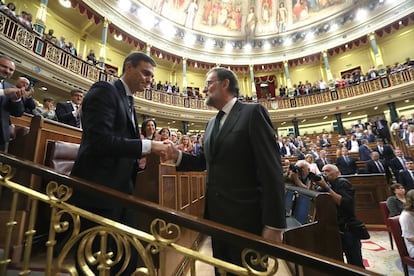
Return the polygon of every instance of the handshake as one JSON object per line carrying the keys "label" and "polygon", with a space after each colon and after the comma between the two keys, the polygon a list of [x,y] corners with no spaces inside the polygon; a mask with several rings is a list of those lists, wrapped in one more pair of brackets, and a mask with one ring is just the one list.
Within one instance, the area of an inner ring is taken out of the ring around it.
{"label": "handshake", "polygon": [[156,154],[160,156],[162,161],[173,160],[177,160],[177,159],[179,155],[179,151],[175,146],[173,142],[169,140],[164,140],[166,141],[151,141],[151,152]]}

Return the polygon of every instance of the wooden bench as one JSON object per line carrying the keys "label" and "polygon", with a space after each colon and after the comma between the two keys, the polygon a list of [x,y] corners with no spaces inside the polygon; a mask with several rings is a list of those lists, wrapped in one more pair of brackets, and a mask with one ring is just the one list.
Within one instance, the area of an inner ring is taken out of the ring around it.
{"label": "wooden bench", "polygon": [[390,193],[389,186],[387,183],[386,174],[359,174],[357,175],[346,175],[342,176],[350,181],[355,190],[355,204],[356,214],[357,218],[361,220],[367,224],[380,225],[384,225],[383,219],[380,210],[379,202],[386,200]]}
{"label": "wooden bench", "polygon": [[[339,230],[337,223],[336,207],[334,201],[328,193],[322,193],[309,190],[294,186],[286,186],[286,212],[288,227],[284,235],[284,242],[289,245],[315,253],[342,261],[342,251]],[[314,271],[303,266],[304,275],[325,275],[318,271]],[[291,264],[288,265],[294,273],[298,272],[296,267]]]}

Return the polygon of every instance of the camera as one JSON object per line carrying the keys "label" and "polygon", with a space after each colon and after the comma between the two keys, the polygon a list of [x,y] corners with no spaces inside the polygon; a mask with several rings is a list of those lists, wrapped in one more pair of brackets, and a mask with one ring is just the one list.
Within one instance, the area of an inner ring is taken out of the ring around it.
{"label": "camera", "polygon": [[301,172],[301,167],[297,166],[293,164],[290,164],[289,166],[289,170],[295,173],[297,173]]}
{"label": "camera", "polygon": [[30,82],[26,89],[24,90],[28,92],[34,87],[34,84],[31,82]]}
{"label": "camera", "polygon": [[322,177],[326,182],[327,180],[326,175],[322,174],[315,175],[317,174],[314,174],[316,173],[310,172],[308,176],[308,177],[312,182],[316,182],[322,180]]}

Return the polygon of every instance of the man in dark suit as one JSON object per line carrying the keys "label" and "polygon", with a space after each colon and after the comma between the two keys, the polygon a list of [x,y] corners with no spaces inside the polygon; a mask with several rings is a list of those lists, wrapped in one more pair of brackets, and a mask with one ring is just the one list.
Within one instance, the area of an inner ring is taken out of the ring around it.
{"label": "man in dark suit", "polygon": [[[136,91],[142,91],[151,84],[154,73],[155,62],[152,58],[141,52],[133,52],[124,59],[123,73],[119,80],[111,83],[101,81],[94,84],[90,89],[83,101],[82,122],[83,130],[81,144],[72,170],[71,175],[123,192],[130,195],[134,193],[136,176],[138,168],[137,159],[147,153],[154,152],[160,154],[167,149],[168,145],[158,141],[140,140],[137,117],[134,110],[132,93]],[[113,202],[109,202],[91,194],[74,191],[71,202],[80,207],[92,211],[97,214],[133,227],[137,226],[135,211]],[[132,257],[127,271],[110,271],[129,276],[135,270],[137,258]],[[96,225],[83,219],[82,224],[83,230]],[[114,250],[112,243],[107,246]]]}
{"label": "man in dark suit", "polygon": [[399,183],[402,184],[407,192],[412,189],[414,189],[414,163],[412,160],[408,160],[407,162],[406,160],[406,165],[407,169],[400,172],[399,175]]}
{"label": "man in dark suit", "polygon": [[368,141],[369,140],[363,139],[361,140],[361,144],[359,148],[359,160],[362,161],[367,161],[371,159],[371,155],[372,151],[369,146]]}
{"label": "man in dark suit", "polygon": [[77,89],[70,90],[71,101],[63,102],[59,102],[56,106],[56,115],[59,122],[75,127],[81,127],[81,121],[80,117],[82,108],[83,92]]}
{"label": "man in dark suit", "polygon": [[323,166],[328,164],[332,164],[333,163],[331,159],[326,157],[326,152],[325,150],[321,150],[319,153],[320,158],[316,159],[315,162],[317,165],[319,170],[322,171]]}
{"label": "man in dark suit", "polygon": [[[207,169],[207,186],[206,195],[205,218],[223,224],[277,241],[281,241],[282,237],[281,233],[286,226],[284,200],[284,186],[278,146],[275,137],[275,133],[266,109],[261,104],[245,104],[237,100],[239,93],[239,87],[236,75],[230,70],[220,67],[215,67],[207,73],[207,79],[204,91],[207,95],[206,104],[220,110],[219,114],[211,119],[207,124],[203,144],[203,150],[196,156],[187,154],[179,151],[171,145],[169,155],[171,159],[176,160],[177,170],[184,171],[203,170]],[[244,245],[236,245],[223,240],[212,239],[213,256],[240,265],[242,264],[241,255]]]}
{"label": "man in dark suit", "polygon": [[337,158],[336,163],[336,165],[339,169],[342,175],[349,175],[357,173],[357,167],[356,162],[354,158],[349,156],[348,153],[348,149],[346,148],[342,148],[341,152],[341,156]]}
{"label": "man in dark suit", "polygon": [[17,116],[22,116],[24,112],[24,107],[22,99],[22,96],[24,92],[24,88],[18,88],[4,80],[11,78],[15,70],[15,65],[12,59],[6,56],[0,56],[0,117],[1,121],[0,134],[0,152],[7,152],[8,145],[10,138],[10,115]]}
{"label": "man in dark suit", "polygon": [[389,164],[392,171],[398,183],[399,181],[400,183],[399,175],[400,177],[400,172],[405,170],[407,169],[406,164],[407,160],[412,161],[412,158],[410,157],[405,157],[403,152],[402,151],[402,150],[397,148],[397,149],[394,150],[395,158],[391,159]]}
{"label": "man in dark suit", "polygon": [[365,169],[365,173],[371,174],[378,173],[386,173],[387,183],[390,183],[391,177],[391,173],[389,169],[386,165],[384,161],[380,159],[380,156],[378,152],[374,151],[373,151],[371,155],[371,160],[367,161],[366,164]]}

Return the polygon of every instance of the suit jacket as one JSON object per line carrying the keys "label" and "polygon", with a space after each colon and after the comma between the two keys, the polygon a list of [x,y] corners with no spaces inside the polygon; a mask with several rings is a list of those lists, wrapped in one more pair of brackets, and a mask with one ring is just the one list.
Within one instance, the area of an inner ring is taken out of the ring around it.
{"label": "suit jacket", "polygon": [[391,178],[392,177],[389,169],[385,162],[381,160],[378,160],[381,164],[384,170],[384,172],[380,172],[376,164],[373,160],[370,160],[366,162],[365,171],[365,173],[371,174],[376,173],[385,173],[386,175],[387,180],[389,181]]}
{"label": "suit jacket", "polygon": [[340,171],[342,175],[348,175],[357,173],[357,167],[356,162],[354,158],[348,156],[349,162],[346,162],[343,156],[337,157],[336,164]]}
{"label": "suit jacket", "polygon": [[380,157],[380,159],[383,159],[384,157],[384,147],[382,147],[382,151],[381,152],[378,146],[377,146],[372,150],[379,153]]}
{"label": "suit jacket", "polygon": [[[346,145],[346,147],[349,151],[351,148],[351,140],[347,140]],[[358,144],[359,147],[361,144],[360,140],[356,140]]]}
{"label": "suit jacket", "polygon": [[359,160],[362,161],[367,161],[371,159],[371,152],[372,152],[370,148],[366,145],[362,144],[359,148]]}
{"label": "suit jacket", "polygon": [[[7,95],[3,96],[0,96],[0,116],[1,120],[0,135],[0,150],[5,151],[5,145],[9,142],[10,138],[10,115],[18,117],[22,116],[24,112],[24,106],[22,100],[16,102],[12,100],[11,95]],[[3,82],[3,89],[16,87],[15,86],[7,82]]]}
{"label": "suit jacket", "polygon": [[[400,175],[400,171],[402,171],[406,169],[402,164],[398,158],[399,157],[394,157],[396,158],[391,159],[389,164],[392,171],[393,171],[394,175],[396,178],[397,182],[400,182],[399,175]],[[407,160],[412,160],[412,158],[410,157],[403,157]]]}
{"label": "suit jacket", "polygon": [[325,139],[327,140],[321,139],[320,140],[320,147],[330,147],[331,145],[330,139]]}
{"label": "suit jacket", "polygon": [[215,117],[208,122],[206,129],[201,152],[196,156],[183,153],[182,160],[177,169],[183,171],[198,171],[207,169],[207,183],[205,217],[210,220],[260,235],[264,225],[282,228],[286,227],[284,200],[284,187],[280,157],[275,135],[267,110],[259,104],[245,104],[237,101],[229,113],[215,140],[214,147],[210,144],[210,135],[213,128]]}
{"label": "suit jacket", "polygon": [[[287,154],[287,150],[284,145],[281,149],[280,147],[280,152],[283,157],[285,157]],[[295,153],[295,151],[293,147],[291,146],[289,146],[290,152],[292,157]]]}
{"label": "suit jacket", "polygon": [[57,103],[55,112],[59,122],[75,127],[77,127],[77,123],[76,119],[73,115],[74,108],[73,107],[72,103],[69,101],[65,102],[61,102]]}
{"label": "suit jacket", "polygon": [[399,173],[399,180],[400,184],[401,184],[405,187],[406,191],[407,192],[412,189],[414,189],[414,181],[411,175],[411,172],[407,170],[406,170]]}
{"label": "suit jacket", "polygon": [[[137,126],[133,124],[129,111],[127,98],[124,86],[119,79],[113,84],[106,82],[98,82],[93,85],[83,100],[82,107],[82,122],[83,130],[81,144],[72,170],[71,175],[85,179],[111,188],[129,194],[134,193],[135,178],[137,170],[137,158],[141,156],[142,152],[142,144]],[[76,193],[72,198],[74,203],[86,208],[91,208],[110,209],[117,205],[108,201],[103,204],[102,199],[89,194]]]}
{"label": "suit jacket", "polygon": [[[315,162],[317,165],[319,170],[322,171],[322,169],[325,164],[322,159],[318,158],[320,159],[316,159]],[[329,158],[325,158],[327,162],[327,164],[331,164],[333,163],[331,159]]]}

